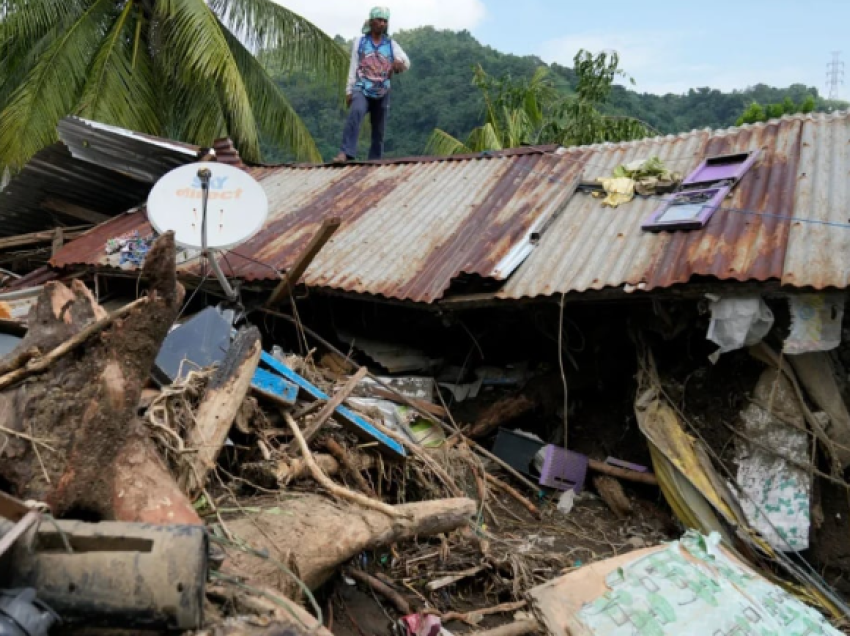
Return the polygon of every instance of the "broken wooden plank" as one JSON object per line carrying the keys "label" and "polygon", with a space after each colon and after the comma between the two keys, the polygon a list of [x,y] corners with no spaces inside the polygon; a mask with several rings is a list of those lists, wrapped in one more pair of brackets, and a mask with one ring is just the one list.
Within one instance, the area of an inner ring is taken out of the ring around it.
{"label": "broken wooden plank", "polygon": [[[55,237],[55,230],[46,230],[42,231],[1,238],[0,239],[0,250],[12,248],[52,242]],[[65,239],[73,239],[92,227],[89,225],[74,226],[62,228],[63,234]]]}
{"label": "broken wooden plank", "polygon": [[59,250],[63,247],[65,240],[63,229],[64,228],[58,227],[54,229],[54,235],[52,240],[51,253],[52,257],[56,255]]}
{"label": "broken wooden plank", "polygon": [[340,218],[325,219],[319,229],[305,249],[297,258],[292,267],[284,274],[282,279],[273,292],[266,303],[266,307],[272,307],[282,302],[289,294],[319,252],[341,225]]}
{"label": "broken wooden plank", "polygon": [[[447,417],[447,412],[443,407],[415,398],[409,397],[409,399],[416,409],[423,410],[437,417],[443,418]],[[379,398],[401,403],[403,403],[399,398],[397,394],[379,387],[369,389],[372,395]]]}
{"label": "broken wooden plank", "polygon": [[251,384],[262,351],[259,331],[255,326],[240,331],[222,363],[213,376],[195,415],[195,427],[188,432],[187,447],[198,451],[190,460],[192,470],[184,477],[184,490],[192,494],[197,494],[204,488],[208,474],[215,466],[218,456]]}
{"label": "broken wooden plank", "polygon": [[253,377],[251,388],[260,395],[282,405],[291,406],[296,403],[298,394],[298,387],[293,383],[285,379],[262,368],[257,368]]}
{"label": "broken wooden plank", "polygon": [[475,567],[436,579],[428,583],[425,587],[430,591],[435,591],[453,584],[462,580],[476,575],[486,569],[486,566],[477,566]]}
{"label": "broken wooden plank", "polygon": [[658,486],[658,481],[655,475],[649,472],[640,472],[614,466],[610,465],[598,460],[588,459],[588,468],[592,471],[628,481]]}
{"label": "broken wooden plank", "polygon": [[[381,432],[374,426],[343,405],[338,405],[335,410],[335,415],[339,416],[341,423],[346,426],[354,433],[367,442],[379,441],[378,449],[382,451],[389,451],[394,455],[402,458],[407,455],[403,445]],[[269,354],[263,351],[260,360],[265,364],[288,380],[294,383],[306,394],[316,400],[330,400],[328,396],[318,388]]]}
{"label": "broken wooden plank", "polygon": [[[346,384],[329,399],[318,414],[313,422],[305,429],[304,434],[305,439],[308,443],[312,441],[319,431],[342,403],[352,392],[369,371],[366,367],[361,367],[354,375],[350,377]],[[290,446],[289,450],[291,455],[298,449],[294,442]]]}
{"label": "broken wooden plank", "polygon": [[56,212],[82,220],[90,223],[99,224],[109,220],[113,218],[108,215],[98,212],[89,209],[72,203],[50,198],[41,203],[41,207],[51,211]]}

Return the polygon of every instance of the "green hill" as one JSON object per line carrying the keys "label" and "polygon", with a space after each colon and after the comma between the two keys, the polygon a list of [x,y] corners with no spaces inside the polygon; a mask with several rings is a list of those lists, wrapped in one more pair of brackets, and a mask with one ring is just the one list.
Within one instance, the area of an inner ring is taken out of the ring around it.
{"label": "green hill", "polygon": [[[481,121],[482,105],[479,92],[471,85],[473,65],[479,64],[491,75],[529,76],[545,62],[536,57],[506,54],[481,44],[467,31],[456,32],[423,27],[393,34],[412,60],[411,71],[395,78],[386,142],[386,155],[393,157],[422,154],[433,128],[440,128],[462,139]],[[799,103],[808,95],[815,96],[818,110],[827,110],[845,104],[832,104],[821,98],[816,88],[797,84],[784,88],[777,88],[759,84],[742,91],[724,92],[709,88],[695,88],[682,95],[658,95],[643,93],[616,86],[608,106],[613,114],[629,115],[641,119],[663,134],[677,133],[699,128],[719,128],[732,126],[747,106],[754,101],[765,104],[782,102],[787,96]],[[301,76],[279,80],[297,112],[302,116],[326,160],[337,153],[346,112],[340,96],[334,89],[319,87],[311,78]],[[559,90],[570,93],[575,77],[570,68],[555,64],[550,67],[551,75]],[[266,147],[265,156],[268,162],[287,161],[288,157],[279,150]],[[364,155],[368,130],[364,129],[361,139],[361,148]],[[629,59],[621,59],[621,66],[628,73]],[[341,45],[348,47],[342,39],[337,38]]]}

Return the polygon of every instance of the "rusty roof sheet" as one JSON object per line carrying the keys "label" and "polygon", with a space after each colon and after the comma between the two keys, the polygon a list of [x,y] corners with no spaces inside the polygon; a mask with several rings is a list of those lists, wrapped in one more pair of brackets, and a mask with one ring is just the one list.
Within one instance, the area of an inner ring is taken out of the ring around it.
{"label": "rusty roof sheet", "polygon": [[[432,302],[442,297],[454,278],[464,273],[505,281],[533,247],[528,237],[569,200],[580,168],[534,148],[518,152],[426,162],[401,162],[313,168],[253,168],[249,170],[262,184],[269,199],[269,221],[255,237],[227,254],[221,263],[226,273],[246,280],[277,279],[277,271],[289,269],[326,217],[341,217],[342,225],[304,274],[304,284],[420,302]],[[51,263],[59,267],[81,264],[106,265],[105,241],[135,231],[150,232],[144,215],[132,213],[100,227],[62,249]],[[197,261],[184,267],[191,273],[198,273]]]}
{"label": "rusty roof sheet", "polygon": [[[850,168],[850,116],[847,112],[786,117],[766,123],[717,131],[705,130],[636,142],[565,149],[563,159],[582,164],[584,180],[608,175],[619,164],[655,155],[686,176],[705,156],[762,149],[761,159],[745,176],[702,231],[649,233],[639,227],[659,205],[659,198],[638,199],[615,209],[602,207],[600,201],[586,194],[576,194],[542,239],[539,246],[497,294],[499,298],[513,299],[625,286],[649,290],[686,282],[695,275],[725,280],[750,281],[780,280],[792,286],[847,286],[850,263],[850,234],[847,179]],[[844,224],[840,226],[812,224],[812,220]]]}
{"label": "rusty roof sheet", "polygon": [[[739,281],[778,281],[798,287],[845,287],[850,279],[850,214],[847,209],[850,165],[850,113],[789,116],[763,124],[718,131],[706,130],[627,143],[568,148],[525,148],[486,156],[410,159],[333,167],[256,167],[248,169],[265,187],[270,203],[270,219],[258,235],[229,254],[222,265],[229,274],[249,280],[275,279],[277,270],[287,270],[326,217],[340,216],[344,223],[301,279],[306,285],[422,302],[442,299],[454,279],[465,273],[505,282],[496,297],[514,299],[616,287],[647,289],[664,288],[700,276]],[[760,161],[748,172],[703,231],[647,233],[639,227],[661,202],[656,198],[639,198],[616,209],[602,207],[601,201],[585,193],[572,193],[575,180],[608,176],[618,164],[657,155],[673,169],[687,175],[705,156],[762,149]],[[66,246],[54,259],[53,265],[110,265],[103,248],[107,239],[132,231],[150,232],[143,213],[121,216]],[[528,238],[554,217],[536,246]],[[183,268],[197,274],[197,262]]]}

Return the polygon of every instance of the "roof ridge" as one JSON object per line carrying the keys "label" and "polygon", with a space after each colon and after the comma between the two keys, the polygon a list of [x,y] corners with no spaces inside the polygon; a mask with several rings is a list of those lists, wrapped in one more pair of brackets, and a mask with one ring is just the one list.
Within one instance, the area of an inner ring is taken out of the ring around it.
{"label": "roof ridge", "polygon": [[825,121],[844,118],[850,118],[850,109],[828,112],[797,113],[767,120],[768,121],[714,129],[708,127],[695,129],[674,134],[660,135],[627,141],[615,142],[605,142],[575,146],[562,147],[561,152],[576,152],[589,150],[614,149],[624,149],[648,143],[661,143],[673,140],[685,140],[699,135],[708,133],[712,135],[723,136],[737,133],[743,130],[758,129],[778,124],[784,121],[795,121],[812,120]]}

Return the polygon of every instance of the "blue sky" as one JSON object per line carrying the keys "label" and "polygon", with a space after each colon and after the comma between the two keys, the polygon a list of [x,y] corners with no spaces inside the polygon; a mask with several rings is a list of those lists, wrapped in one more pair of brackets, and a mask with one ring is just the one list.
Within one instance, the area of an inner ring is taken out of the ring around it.
{"label": "blue sky", "polygon": [[[391,27],[404,28],[428,24],[443,28],[467,29],[483,43],[505,52],[540,55],[545,61],[569,64],[579,47],[591,50],[614,49],[621,53],[621,66],[637,80],[636,90],[657,93],[681,93],[692,87],[708,86],[725,90],[740,89],[758,82],[784,87],[794,82],[814,86],[825,94],[826,68],[832,50],[842,50],[850,71],[850,0],[715,0],[709,3],[660,0],[645,3],[621,0],[594,2],[566,0],[381,0],[392,9]],[[374,0],[277,0],[318,24],[331,34],[353,35]],[[850,89],[843,87],[841,97],[850,98]]]}

